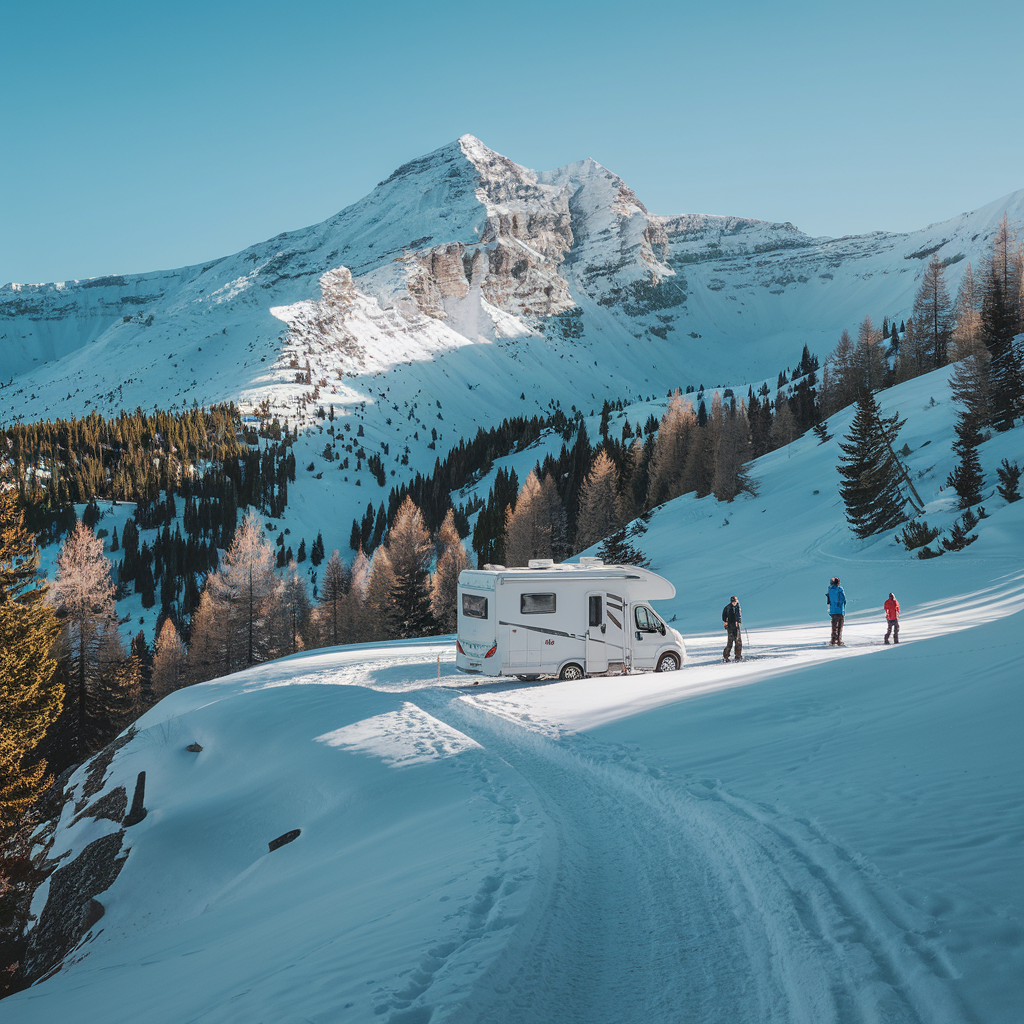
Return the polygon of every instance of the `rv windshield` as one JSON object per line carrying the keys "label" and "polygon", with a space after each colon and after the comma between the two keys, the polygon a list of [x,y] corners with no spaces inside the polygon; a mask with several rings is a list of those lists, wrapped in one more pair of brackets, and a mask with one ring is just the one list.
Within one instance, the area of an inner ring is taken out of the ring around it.
{"label": "rv windshield", "polygon": [[635,616],[636,628],[642,631],[649,632],[664,632],[664,626],[660,619],[649,609],[644,606],[637,606],[635,610]]}

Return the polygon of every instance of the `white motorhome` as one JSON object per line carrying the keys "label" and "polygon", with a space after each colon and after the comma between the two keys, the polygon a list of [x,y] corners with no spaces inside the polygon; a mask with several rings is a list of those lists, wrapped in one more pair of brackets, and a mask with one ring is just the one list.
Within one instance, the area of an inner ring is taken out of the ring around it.
{"label": "white motorhome", "polygon": [[605,565],[599,558],[584,558],[577,564],[555,564],[549,559],[532,560],[526,568],[489,567],[462,571],[459,578],[456,665],[461,671],[495,676],[512,675],[528,679],[554,675],[561,679],[644,670],[668,671],[680,668],[686,657],[682,636],[655,612],[648,602],[673,598],[676,592],[672,583],[649,570],[633,566]]}

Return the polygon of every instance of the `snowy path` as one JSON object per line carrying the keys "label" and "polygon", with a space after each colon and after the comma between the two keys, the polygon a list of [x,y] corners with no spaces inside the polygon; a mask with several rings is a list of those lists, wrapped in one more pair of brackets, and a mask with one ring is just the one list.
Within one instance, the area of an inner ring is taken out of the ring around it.
{"label": "snowy path", "polygon": [[506,1021],[616,1023],[680,1019],[820,1024],[881,1021],[931,1023],[964,1019],[941,981],[950,973],[918,930],[924,923],[865,871],[852,854],[833,845],[808,823],[785,819],[768,806],[751,805],[710,780],[673,781],[652,770],[624,749],[608,748],[580,736],[559,741],[497,721],[436,692],[421,694],[432,710],[502,758],[531,785],[554,827],[555,839],[530,911],[509,947],[450,1020],[459,1024]]}

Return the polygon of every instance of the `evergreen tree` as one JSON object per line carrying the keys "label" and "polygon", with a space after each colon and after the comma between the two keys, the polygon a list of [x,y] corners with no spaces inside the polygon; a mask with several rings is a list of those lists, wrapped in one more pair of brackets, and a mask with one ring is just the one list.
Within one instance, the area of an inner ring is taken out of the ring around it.
{"label": "evergreen tree", "polygon": [[874,326],[868,315],[861,323],[858,330],[858,340],[854,357],[855,371],[854,393],[857,398],[865,391],[876,392],[886,386],[888,375],[888,369],[881,344],[881,336]]}
{"label": "evergreen tree", "polygon": [[623,526],[608,536],[597,550],[597,555],[608,565],[634,565],[649,568],[650,564],[646,556],[627,540],[627,527]]}
{"label": "evergreen tree", "polygon": [[305,648],[311,613],[311,606],[304,576],[299,573],[297,564],[290,561],[285,578],[277,585],[278,597],[274,613],[272,629],[275,640],[274,653],[278,656],[296,653]]}
{"label": "evergreen tree", "polygon": [[615,465],[602,447],[598,452],[580,493],[575,546],[577,551],[583,550],[606,537],[621,525],[617,519],[616,504],[618,479]]}
{"label": "evergreen tree", "polygon": [[981,348],[981,314],[982,290],[971,265],[968,261],[961,278],[955,305],[955,325],[952,336],[954,357],[959,360]]}
{"label": "evergreen tree", "polygon": [[769,435],[772,450],[788,445],[799,436],[799,430],[796,421],[784,396],[779,392],[776,397],[775,408],[775,414],[773,418]]}
{"label": "evergreen tree", "polygon": [[[0,840],[6,840],[21,822],[26,811],[48,785],[47,764],[36,752],[46,733],[60,713],[65,692],[56,672],[56,660],[51,652],[60,628],[52,607],[44,601],[46,593],[39,571],[34,539],[25,528],[23,514],[17,509],[14,490],[0,490]],[[0,891],[4,886],[4,876],[0,873]]]}
{"label": "evergreen tree", "polygon": [[547,472],[542,483],[539,501],[543,521],[548,525],[550,556],[556,563],[563,561],[569,554],[567,520],[565,508],[552,475]]}
{"label": "evergreen tree", "polygon": [[326,563],[319,596],[320,618],[323,629],[323,641],[333,646],[345,642],[343,625],[345,600],[351,589],[352,582],[348,568],[336,548]]}
{"label": "evergreen tree", "polygon": [[371,570],[370,561],[360,546],[353,562],[351,570],[351,591],[361,604],[367,600],[367,593]]}
{"label": "evergreen tree", "polygon": [[713,485],[713,493],[718,501],[731,501],[743,491],[754,493],[755,489],[746,469],[751,457],[750,431],[745,404],[741,400],[736,409],[725,416]]}
{"label": "evergreen tree", "polygon": [[151,690],[154,701],[158,701],[180,687],[184,681],[184,674],[187,652],[172,618],[168,617],[164,621],[155,641],[151,682]]}
{"label": "evergreen tree", "polygon": [[685,471],[691,447],[696,443],[697,422],[691,403],[676,389],[660,422],[656,440],[650,458],[646,507],[653,508],[683,493],[686,487]]}
{"label": "evergreen tree", "polygon": [[956,426],[957,441],[952,445],[960,460],[947,479],[947,486],[952,486],[958,495],[958,508],[965,509],[982,501],[983,474],[977,452],[977,447],[981,440],[975,419],[968,410],[960,414]]}
{"label": "evergreen tree", "polygon": [[898,415],[882,418],[873,394],[868,392],[859,399],[850,434],[840,448],[843,453],[838,469],[843,481],[839,488],[846,507],[847,518],[857,536],[864,538],[896,526],[907,518],[904,511],[906,500],[900,488],[900,471],[892,451],[892,445],[904,421],[899,421]]}
{"label": "evergreen tree", "polygon": [[431,582],[431,611],[438,628],[445,633],[455,632],[457,625],[457,592],[459,576],[462,571],[470,567],[470,559],[455,526],[454,512],[450,509],[439,532],[437,543],[438,556],[436,569]]}
{"label": "evergreen tree", "polygon": [[1024,388],[1019,354],[1014,344],[1014,337],[1019,327],[1017,310],[1004,289],[1002,277],[994,268],[988,279],[981,316],[981,336],[990,357],[989,374],[993,427],[1002,432],[1012,427],[1024,397]]}
{"label": "evergreen tree", "polygon": [[921,286],[915,299],[912,316],[917,334],[918,343],[927,355],[926,369],[941,367],[946,364],[948,348],[952,338],[954,323],[954,310],[944,278],[944,266],[934,252],[925,270]]}
{"label": "evergreen tree", "polygon": [[366,583],[366,595],[364,605],[372,614],[371,634],[367,639],[391,639],[396,636],[399,627],[395,610],[395,601],[396,578],[386,546],[380,546],[374,553]]}
{"label": "evergreen tree", "polygon": [[[826,371],[823,377],[821,401],[822,414],[828,417],[855,401],[859,393],[858,373],[856,358],[856,348],[848,331],[844,329],[835,348],[826,361]],[[776,399],[776,414],[779,409],[779,395]]]}
{"label": "evergreen tree", "polygon": [[[231,672],[268,659],[271,652],[271,637],[265,627],[277,609],[277,581],[273,571],[274,553],[264,537],[260,520],[253,511],[246,515],[217,571],[207,577],[206,590],[213,604],[214,615],[219,617],[212,639],[223,642],[224,672]],[[212,625],[204,616],[204,629]]]}
{"label": "evergreen tree", "polygon": [[400,639],[428,635],[434,631],[428,569],[434,555],[434,550],[420,511],[410,498],[406,497],[395,518],[395,522],[388,534],[386,547],[395,582],[392,597],[394,636]]}
{"label": "evergreen tree", "polygon": [[505,517],[504,564],[511,567],[526,566],[530,559],[551,557],[550,546],[550,525],[545,522],[541,499],[541,483],[534,469],[529,474],[518,496],[514,507],[507,507]]}
{"label": "evergreen tree", "polygon": [[1016,462],[1012,463],[1005,457],[997,471],[997,475],[999,482],[997,489],[1001,497],[1010,504],[1020,500],[1019,484],[1021,469]]}
{"label": "evergreen tree", "polygon": [[60,761],[61,768],[82,760],[109,739],[120,716],[117,706],[110,714],[103,692],[105,686],[119,687],[122,663],[128,660],[119,636],[110,563],[103,555],[102,543],[87,526],[79,521],[58,554],[55,580],[49,596],[62,627],[58,645],[58,662],[67,688],[63,714],[54,731],[59,750],[50,759]]}

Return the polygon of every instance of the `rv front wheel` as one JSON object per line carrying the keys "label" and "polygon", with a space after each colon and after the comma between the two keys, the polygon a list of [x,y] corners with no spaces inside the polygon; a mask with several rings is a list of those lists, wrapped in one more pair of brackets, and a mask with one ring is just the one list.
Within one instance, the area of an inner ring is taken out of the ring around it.
{"label": "rv front wheel", "polygon": [[585,678],[585,673],[580,665],[573,663],[569,663],[562,668],[559,674],[560,680],[568,681],[579,680]]}
{"label": "rv front wheel", "polygon": [[680,660],[678,655],[670,652],[663,655],[659,660],[657,667],[657,672],[665,672],[678,670],[680,667]]}

